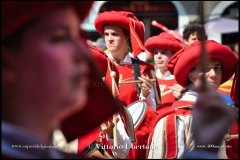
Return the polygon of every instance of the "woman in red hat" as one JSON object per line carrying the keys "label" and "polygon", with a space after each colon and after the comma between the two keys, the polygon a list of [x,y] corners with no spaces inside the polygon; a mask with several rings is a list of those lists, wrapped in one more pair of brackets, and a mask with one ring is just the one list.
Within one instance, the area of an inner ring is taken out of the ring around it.
{"label": "woman in red hat", "polygon": [[[58,1],[44,2],[32,2],[4,1],[2,4],[2,59],[3,64],[2,69],[2,97],[3,101],[2,116],[2,156],[6,158],[67,158],[63,152],[59,152],[52,143],[52,136],[53,130],[60,128],[66,133],[69,140],[77,136],[82,136],[99,125],[110,116],[117,111],[116,103],[106,87],[96,88],[95,92],[99,95],[101,90],[101,99],[107,101],[104,106],[98,105],[93,106],[89,100],[93,101],[94,92],[90,92],[92,80],[100,81],[100,76],[94,67],[93,63],[89,57],[89,50],[80,35],[80,27],[81,22],[87,14],[93,2],[62,2]],[[81,114],[73,121],[70,117],[77,112]],[[107,110],[103,114],[99,114],[106,106]],[[95,115],[89,114],[95,109]],[[89,121],[92,115],[95,121]],[[76,128],[70,127],[75,124]],[[88,74],[93,72],[93,75]]]}
{"label": "woman in red hat", "polygon": [[[149,138],[150,146],[155,149],[149,150],[148,154],[148,158],[180,158],[186,150],[191,150],[196,147],[194,144],[191,127],[192,121],[192,110],[195,104],[198,97],[197,93],[190,89],[183,94],[182,98],[172,104],[171,108],[166,112],[160,114],[157,120],[154,131],[151,134]],[[206,52],[209,58],[207,65],[206,77],[206,81],[208,85],[211,89],[217,90],[218,87],[232,76],[236,68],[237,63],[238,59],[236,55],[227,47],[212,40],[208,40],[204,42],[205,44]],[[192,85],[197,88],[202,82],[198,74],[202,72],[201,64],[199,63],[201,55],[201,44],[198,40],[191,45],[179,51],[169,60],[168,65],[168,69],[173,73],[175,77],[177,82],[184,87]],[[226,148],[222,147],[220,148],[219,155],[226,158]]]}
{"label": "woman in red hat", "polygon": [[166,109],[166,107],[170,107],[175,100],[180,98],[184,89],[184,88],[179,85],[176,81],[173,75],[169,72],[167,68],[167,64],[170,58],[178,51],[183,48],[182,43],[182,42],[178,40],[172,35],[168,33],[164,32],[163,31],[160,35],[151,37],[150,38],[146,40],[145,45],[146,50],[147,50],[154,55],[154,59],[156,70],[156,75],[158,82],[160,86],[161,94],[161,105],[158,110],[159,111],[161,112],[163,108]]}
{"label": "woman in red hat", "polygon": [[[158,85],[155,85],[149,80],[155,76],[150,73],[154,73],[154,66],[144,62],[136,58],[138,54],[142,52],[143,48],[144,36],[144,27],[143,23],[136,18],[134,14],[130,12],[118,11],[108,11],[99,14],[95,21],[96,30],[104,36],[105,41],[107,48],[106,55],[117,65],[120,75],[119,88],[120,94],[118,97],[122,102],[124,106],[128,106],[134,102],[139,100],[143,101],[148,104],[146,115],[141,125],[136,128],[136,132],[137,142],[134,143],[135,148],[131,148],[128,158],[146,158],[146,149],[147,139],[149,134],[152,127],[152,123],[156,116],[155,109],[156,111],[156,106],[160,103],[158,95],[159,95],[159,89],[157,89]],[[121,85],[122,82],[132,81],[135,80],[141,80],[141,86],[132,84],[128,85]],[[134,70],[134,65],[136,67]],[[139,74],[136,72],[140,72]]]}

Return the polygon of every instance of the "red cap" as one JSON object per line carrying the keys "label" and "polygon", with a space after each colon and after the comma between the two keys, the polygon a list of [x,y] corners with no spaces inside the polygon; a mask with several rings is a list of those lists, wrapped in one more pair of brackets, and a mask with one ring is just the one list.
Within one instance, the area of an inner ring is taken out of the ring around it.
{"label": "red cap", "polygon": [[137,18],[133,13],[124,11],[107,11],[100,13],[98,17],[96,18],[95,23],[95,27],[98,32],[102,34],[104,34],[104,26],[107,24],[112,24],[123,28],[130,31],[130,35],[133,52],[134,57],[135,57],[144,50],[144,45],[143,47],[144,39],[144,32],[145,32],[144,28],[144,24],[140,21]]}
{"label": "red cap", "polygon": [[145,48],[151,53],[153,54],[154,52],[154,48],[161,48],[173,51],[175,53],[181,49],[182,48],[183,48],[182,42],[175,38],[173,35],[166,32],[163,32],[157,36],[150,37],[150,38],[146,40],[145,44]]}
{"label": "red cap", "polygon": [[75,8],[77,13],[78,13],[80,20],[83,21],[86,16],[87,16],[92,5],[93,1],[81,1],[77,2],[73,1],[3,1],[2,4],[2,38],[4,39],[6,38],[19,29],[24,26],[28,23],[35,19],[52,10],[57,9],[62,7],[71,6]]}
{"label": "red cap", "polygon": [[[187,86],[189,81],[188,77],[189,71],[199,63],[201,55],[201,43],[200,41],[196,41],[191,45],[178,51],[169,61],[168,63],[168,67],[169,71],[173,73],[177,82],[184,87],[186,87]],[[207,40],[206,42],[205,40],[205,45],[207,56],[211,59],[215,59],[219,61],[220,61],[223,66],[223,71],[221,84],[227,81],[232,76],[235,71],[238,59],[236,54],[228,47],[224,45],[218,43],[213,40]]]}

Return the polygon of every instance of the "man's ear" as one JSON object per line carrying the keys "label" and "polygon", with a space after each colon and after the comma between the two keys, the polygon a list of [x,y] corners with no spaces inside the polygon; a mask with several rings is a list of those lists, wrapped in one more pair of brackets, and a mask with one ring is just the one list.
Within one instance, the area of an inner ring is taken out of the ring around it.
{"label": "man's ear", "polygon": [[2,47],[1,61],[2,67],[2,79],[4,83],[10,83],[14,81],[16,77],[15,73],[16,61],[16,55],[10,51],[11,50],[4,48],[6,47]]}

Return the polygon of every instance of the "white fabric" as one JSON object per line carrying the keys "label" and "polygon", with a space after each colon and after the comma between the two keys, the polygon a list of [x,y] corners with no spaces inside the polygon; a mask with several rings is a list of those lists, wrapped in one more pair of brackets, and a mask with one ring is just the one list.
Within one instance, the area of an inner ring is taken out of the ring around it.
{"label": "white fabric", "polygon": [[119,120],[117,124],[117,138],[118,146],[114,148],[113,145],[113,139],[107,136],[107,140],[109,141],[111,146],[110,147],[113,154],[116,158],[124,159],[128,156],[129,150],[131,147],[132,143],[126,132],[125,127],[124,129],[124,124],[119,114],[118,116]]}
{"label": "white fabric", "polygon": [[156,71],[156,77],[160,79],[167,79],[165,80],[175,79],[174,75],[173,75],[168,71],[166,71],[163,75],[162,72],[161,73],[159,68],[157,68]]}

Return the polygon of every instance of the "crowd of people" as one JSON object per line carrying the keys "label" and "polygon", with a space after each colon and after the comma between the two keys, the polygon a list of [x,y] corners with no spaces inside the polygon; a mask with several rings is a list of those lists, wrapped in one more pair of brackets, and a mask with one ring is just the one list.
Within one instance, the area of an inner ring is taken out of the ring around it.
{"label": "crowd of people", "polygon": [[[25,2],[3,1],[2,6],[2,131],[2,158],[9,158],[109,158],[128,159],[209,158],[231,158],[238,159],[238,77],[238,54],[228,47],[213,40],[208,39],[201,24],[195,23],[187,25],[183,32],[183,42],[175,38],[172,34],[165,32],[152,36],[145,40],[144,25],[131,11],[104,11],[97,16],[94,24],[96,29],[102,36],[96,43],[92,43],[83,36],[85,32],[80,29],[80,25],[88,14],[93,2],[87,1],[76,2],[68,1]],[[154,60],[154,65],[139,59],[142,52],[148,52]],[[219,88],[231,79],[231,90],[224,97]],[[230,98],[233,103],[228,103]]]}

